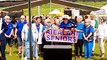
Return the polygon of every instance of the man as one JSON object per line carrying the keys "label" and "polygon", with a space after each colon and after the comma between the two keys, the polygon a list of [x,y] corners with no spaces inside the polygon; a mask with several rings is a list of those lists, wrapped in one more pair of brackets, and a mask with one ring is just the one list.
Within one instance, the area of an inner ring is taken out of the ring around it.
{"label": "man", "polygon": [[22,43],[21,34],[23,26],[26,24],[25,17],[24,15],[21,15],[20,19],[17,23],[17,24],[15,32],[15,38],[17,38],[18,44],[18,55],[22,54],[21,53]]}
{"label": "man", "polygon": [[96,33],[98,26],[98,19],[97,21],[95,12],[91,11],[93,12],[90,12],[91,25],[93,26],[94,30],[94,36],[93,47],[92,50],[94,54],[95,44],[96,37]]}
{"label": "man", "polygon": [[6,55],[5,57],[6,52],[5,54],[6,41],[4,33],[6,33],[6,32],[8,28],[6,24],[2,18],[1,17],[1,13],[0,16],[0,47],[1,55],[3,59],[4,60],[6,60]]}

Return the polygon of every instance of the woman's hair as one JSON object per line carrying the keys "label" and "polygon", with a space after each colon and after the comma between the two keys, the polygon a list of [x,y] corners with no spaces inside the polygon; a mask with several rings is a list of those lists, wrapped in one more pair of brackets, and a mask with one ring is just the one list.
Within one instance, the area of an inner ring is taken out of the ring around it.
{"label": "woman's hair", "polygon": [[10,20],[10,17],[9,16],[5,16],[4,19],[9,18]]}
{"label": "woman's hair", "polygon": [[101,18],[100,16],[100,21],[102,19],[104,23],[106,20],[104,16],[102,16]]}

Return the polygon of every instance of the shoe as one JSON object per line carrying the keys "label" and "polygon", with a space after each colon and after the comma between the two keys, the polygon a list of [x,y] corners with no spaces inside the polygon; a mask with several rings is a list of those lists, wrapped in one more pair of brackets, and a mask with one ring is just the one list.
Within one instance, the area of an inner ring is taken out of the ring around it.
{"label": "shoe", "polygon": [[39,57],[40,56],[36,57],[36,60],[40,59],[39,58]]}
{"label": "shoe", "polygon": [[87,60],[91,60],[89,57]]}
{"label": "shoe", "polygon": [[83,56],[79,56],[80,60],[82,57]]}
{"label": "shoe", "polygon": [[27,57],[25,57],[24,60],[27,60]]}
{"label": "shoe", "polygon": [[18,53],[17,56],[19,56],[21,59],[21,53]]}
{"label": "shoe", "polygon": [[102,55],[101,58],[104,58],[104,55]]}
{"label": "shoe", "polygon": [[11,52],[10,54],[9,52],[9,56],[12,56]]}

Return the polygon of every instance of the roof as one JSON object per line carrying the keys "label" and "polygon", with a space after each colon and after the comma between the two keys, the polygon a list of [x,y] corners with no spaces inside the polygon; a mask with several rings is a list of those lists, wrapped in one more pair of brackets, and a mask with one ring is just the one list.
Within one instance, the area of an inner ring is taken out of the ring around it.
{"label": "roof", "polygon": [[[81,4],[69,1],[61,0],[56,0],[58,1],[54,0],[51,0],[52,3],[63,5],[65,6],[77,8],[86,10],[91,11],[99,10],[100,8],[86,5]],[[28,2],[27,2],[20,4],[8,7],[1,9],[4,11],[12,11],[19,10],[23,9],[28,8]],[[31,7],[39,6],[45,4],[50,3],[50,0],[37,0],[35,1],[31,1]]]}

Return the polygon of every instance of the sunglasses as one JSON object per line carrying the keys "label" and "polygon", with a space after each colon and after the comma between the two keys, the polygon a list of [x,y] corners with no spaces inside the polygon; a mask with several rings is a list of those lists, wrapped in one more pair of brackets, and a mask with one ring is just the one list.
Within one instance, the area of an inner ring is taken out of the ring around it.
{"label": "sunglasses", "polygon": [[86,23],[90,23],[88,22],[83,22]]}
{"label": "sunglasses", "polygon": [[69,20],[67,18],[63,18],[62,20]]}
{"label": "sunglasses", "polygon": [[20,19],[24,19],[26,18],[22,18]]}

